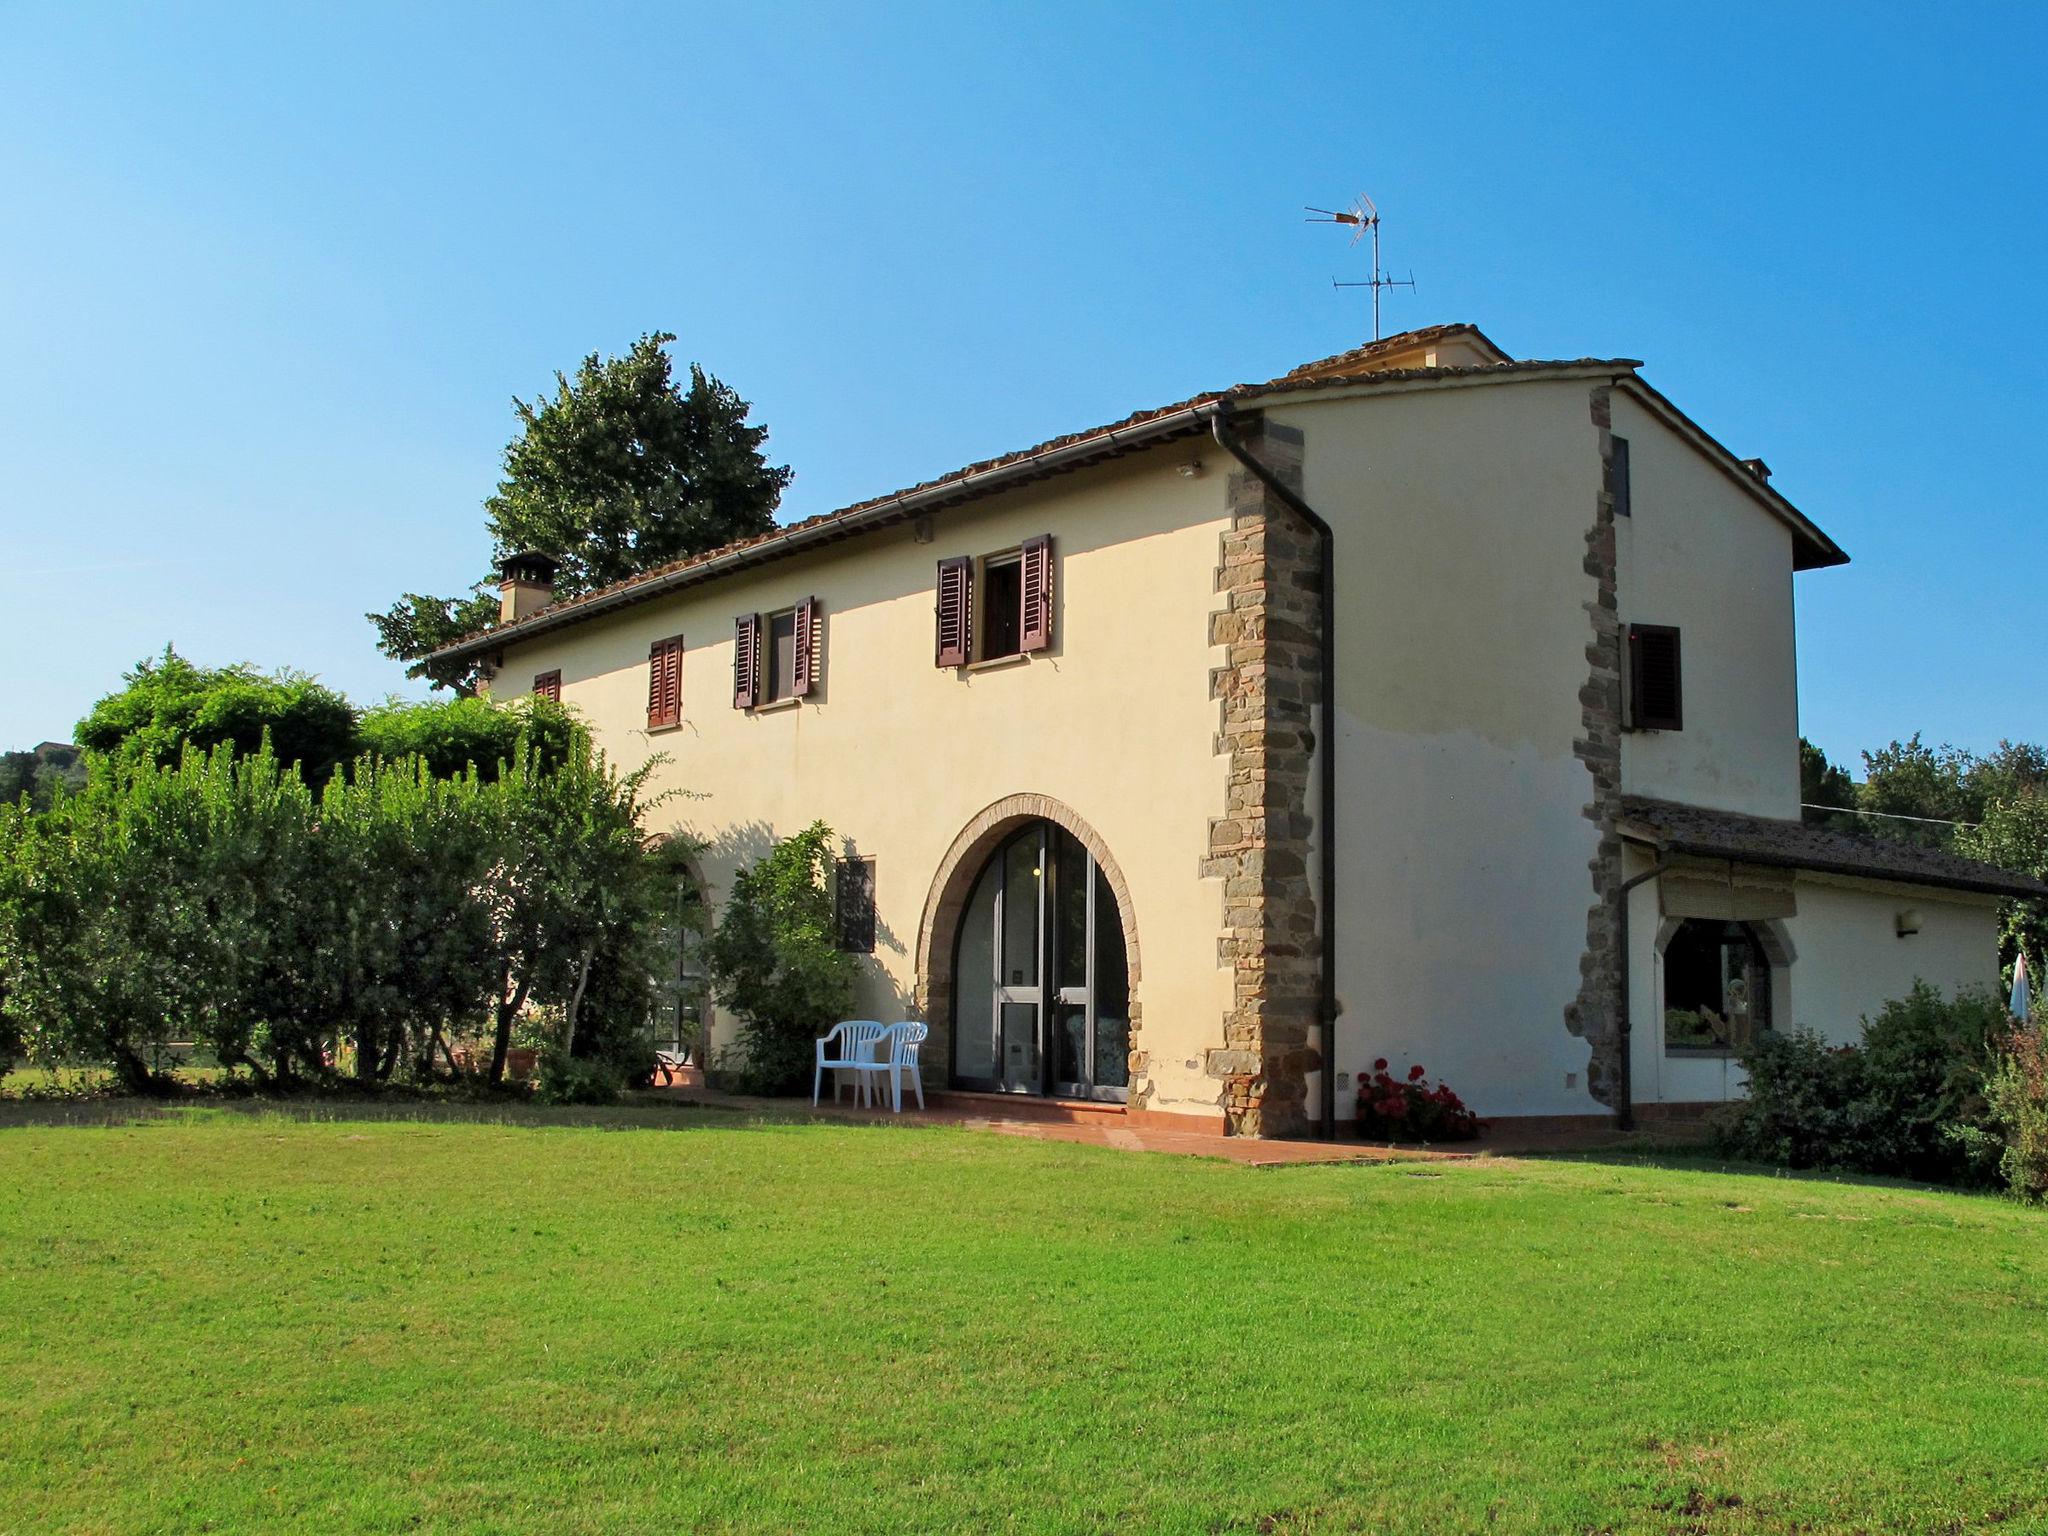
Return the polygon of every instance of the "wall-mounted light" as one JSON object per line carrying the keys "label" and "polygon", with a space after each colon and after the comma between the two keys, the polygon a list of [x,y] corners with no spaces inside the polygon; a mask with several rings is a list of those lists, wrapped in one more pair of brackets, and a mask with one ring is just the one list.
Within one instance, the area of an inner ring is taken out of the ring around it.
{"label": "wall-mounted light", "polygon": [[916,544],[928,544],[933,542],[934,535],[932,521],[929,516],[921,516],[913,520],[912,527],[913,539]]}
{"label": "wall-mounted light", "polygon": [[1904,909],[1896,914],[1895,925],[1897,937],[1904,938],[1919,933],[1922,925],[1920,912],[1916,909]]}
{"label": "wall-mounted light", "polygon": [[1184,478],[1192,479],[1200,476],[1204,470],[1204,463],[1198,458],[1192,458],[1178,466],[1178,473]]}

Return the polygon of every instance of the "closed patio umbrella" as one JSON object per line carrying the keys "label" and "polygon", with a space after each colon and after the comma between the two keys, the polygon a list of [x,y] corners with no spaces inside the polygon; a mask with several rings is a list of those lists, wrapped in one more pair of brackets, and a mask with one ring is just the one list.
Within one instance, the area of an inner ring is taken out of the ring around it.
{"label": "closed patio umbrella", "polygon": [[2030,985],[2026,959],[2023,951],[2016,959],[2012,986],[2008,1007],[2013,1017],[2023,1024],[2028,1021],[2030,1009]]}

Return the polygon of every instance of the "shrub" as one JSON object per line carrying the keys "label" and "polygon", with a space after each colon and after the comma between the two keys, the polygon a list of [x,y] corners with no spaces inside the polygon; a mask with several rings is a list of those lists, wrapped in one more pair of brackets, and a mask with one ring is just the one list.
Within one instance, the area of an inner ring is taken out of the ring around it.
{"label": "shrub", "polygon": [[610,1103],[616,1100],[625,1084],[624,1074],[614,1065],[604,1060],[568,1056],[555,1048],[542,1053],[538,1073],[537,1096],[542,1102],[557,1105],[589,1105]]}
{"label": "shrub", "polygon": [[1831,1047],[1812,1031],[1760,1034],[1739,1058],[1749,1077],[1747,1098],[1725,1110],[1716,1122],[1717,1142],[1726,1155],[1795,1168],[1857,1167],[1867,1155],[1866,1077],[1862,1053],[1852,1046]]}
{"label": "shrub", "polygon": [[2041,1029],[2022,1027],[2005,1036],[1984,1079],[1987,1131],[1963,1139],[1968,1143],[1983,1138],[1996,1153],[1999,1174],[2012,1196],[2032,1204],[2048,1200],[2048,1037]]}
{"label": "shrub", "polygon": [[577,749],[573,719],[563,705],[542,698],[525,698],[501,707],[479,697],[415,702],[392,699],[363,713],[358,734],[361,751],[386,760],[421,757],[436,777],[459,777],[473,768],[483,781],[495,781],[506,766],[516,761],[522,746],[530,746],[542,772],[550,772],[567,761]]}
{"label": "shrub", "polygon": [[1360,1075],[1356,1115],[1358,1131],[1365,1139],[1410,1142],[1433,1142],[1472,1139],[1480,1133],[1481,1121],[1446,1083],[1429,1084],[1424,1066],[1412,1065],[1403,1080],[1390,1077],[1387,1059],[1376,1059],[1370,1076]]}
{"label": "shrub", "polygon": [[737,1057],[721,1057],[721,1070],[729,1074],[729,1085],[743,1092],[791,1093],[808,1084],[813,1067],[813,1041],[852,1010],[857,969],[855,958],[837,947],[832,893],[826,877],[831,866],[832,832],[821,822],[777,844],[767,856],[739,872],[706,953],[720,1002],[732,1007],[741,1019]]}
{"label": "shrub", "polygon": [[1728,1108],[1717,1121],[1718,1144],[1728,1155],[1800,1168],[1826,1168],[1955,1183],[1977,1182],[1983,1175],[1982,1161],[1958,1132],[1984,1120],[1983,1070],[2006,1025],[2003,1008],[1987,990],[1967,988],[1948,1000],[1926,983],[1917,983],[1906,997],[1889,1001],[1874,1019],[1865,1019],[1860,1045],[1831,1047],[1810,1031],[1760,1035],[1740,1056],[1749,1078],[1747,1099]]}
{"label": "shrub", "polygon": [[578,729],[565,759],[548,772],[524,743],[499,782],[435,776],[425,759],[360,759],[315,797],[263,740],[245,756],[229,741],[162,767],[145,755],[94,759],[84,788],[41,811],[0,804],[0,1049],[20,1038],[38,1064],[109,1063],[129,1092],[164,1090],[169,1043],[198,1042],[264,1084],[333,1083],[339,1067],[368,1084],[454,1065],[448,1042],[493,1029],[494,1067],[501,1068],[512,1021],[529,1001],[557,1011],[564,1092],[591,1095],[646,1069],[658,945],[668,932],[678,848],[649,846],[641,827],[644,772],[621,778]]}
{"label": "shrub", "polygon": [[307,783],[316,786],[356,753],[357,714],[346,698],[305,675],[287,669],[267,674],[245,663],[216,669],[197,666],[167,647],[160,657],[142,661],[124,677],[124,689],[100,699],[77,727],[78,744],[101,756],[146,760],[167,768],[178,764],[189,746],[206,753],[224,744],[238,755],[254,754],[267,736],[281,764],[298,764]]}

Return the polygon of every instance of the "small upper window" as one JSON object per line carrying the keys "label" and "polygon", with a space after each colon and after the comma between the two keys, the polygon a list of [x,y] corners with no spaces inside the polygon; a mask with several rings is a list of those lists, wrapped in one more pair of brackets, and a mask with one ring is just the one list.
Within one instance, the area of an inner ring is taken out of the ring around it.
{"label": "small upper window", "polygon": [[764,702],[770,703],[794,696],[796,679],[797,609],[791,608],[765,616],[766,653],[763,659]]}
{"label": "small upper window", "polygon": [[954,557],[938,562],[935,659],[938,666],[952,668],[1049,649],[1052,643],[1053,577],[1051,536],[1038,536],[1013,549],[979,557]]}
{"label": "small upper window", "polygon": [[536,675],[533,682],[532,692],[535,697],[559,703],[561,698],[562,676],[560,670],[553,670]]}
{"label": "small upper window", "polygon": [[746,614],[736,620],[734,663],[736,708],[746,709],[810,695],[816,683],[818,642],[820,631],[818,601],[814,596],[790,608],[767,614]]}
{"label": "small upper window", "polygon": [[1612,435],[1609,467],[1613,512],[1617,517],[1632,516],[1629,441],[1624,438]]}
{"label": "small upper window", "polygon": [[986,660],[1016,655],[1021,651],[1023,592],[1023,563],[1021,551],[983,558],[981,565],[981,600],[976,652],[977,659]]}
{"label": "small upper window", "polygon": [[1628,629],[1629,702],[1629,726],[1635,730],[1682,730],[1682,703],[1680,631],[1672,626],[1633,624]]}
{"label": "small upper window", "polygon": [[653,642],[649,648],[648,730],[673,729],[681,724],[683,638],[676,636]]}

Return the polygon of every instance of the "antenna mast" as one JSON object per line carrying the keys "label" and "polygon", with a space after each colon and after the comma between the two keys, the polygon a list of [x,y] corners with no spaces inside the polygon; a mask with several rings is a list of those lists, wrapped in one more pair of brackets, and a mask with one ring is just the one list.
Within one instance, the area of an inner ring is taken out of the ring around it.
{"label": "antenna mast", "polygon": [[1370,197],[1361,193],[1350,209],[1341,211],[1310,207],[1304,209],[1311,217],[1304,222],[1322,222],[1353,226],[1353,245],[1369,234],[1371,243],[1371,274],[1367,280],[1348,282],[1333,279],[1333,288],[1370,288],[1372,292],[1373,341],[1381,340],[1381,290],[1393,287],[1416,287],[1413,278],[1398,280],[1390,278],[1382,268],[1380,258],[1380,213]]}

